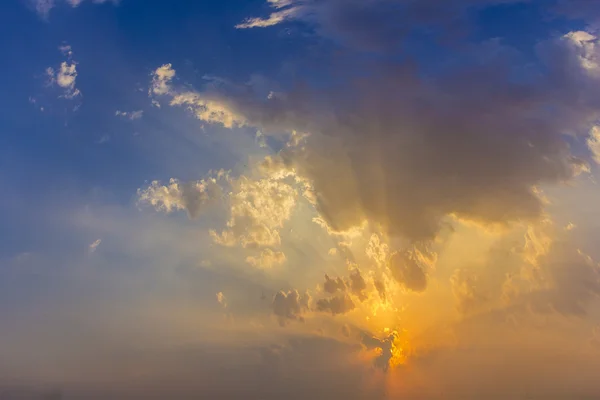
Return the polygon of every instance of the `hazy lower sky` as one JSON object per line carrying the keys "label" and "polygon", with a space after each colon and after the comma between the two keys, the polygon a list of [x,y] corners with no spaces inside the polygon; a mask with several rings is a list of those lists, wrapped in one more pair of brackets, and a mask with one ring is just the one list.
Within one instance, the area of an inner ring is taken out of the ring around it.
{"label": "hazy lower sky", "polygon": [[147,400],[178,399],[269,400],[600,399],[600,222],[598,177],[600,160],[600,1],[580,0],[4,0],[0,6],[1,55],[0,132],[0,399]]}

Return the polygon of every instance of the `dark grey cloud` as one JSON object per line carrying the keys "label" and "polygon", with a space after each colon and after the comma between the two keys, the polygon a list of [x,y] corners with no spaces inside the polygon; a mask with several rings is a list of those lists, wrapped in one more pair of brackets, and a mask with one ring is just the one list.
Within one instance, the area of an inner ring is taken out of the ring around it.
{"label": "dark grey cloud", "polygon": [[387,297],[385,284],[382,281],[378,280],[374,280],[374,285],[382,301],[385,302],[387,301]]}
{"label": "dark grey cloud", "polygon": [[349,277],[351,292],[356,296],[357,296],[360,301],[366,300],[367,296],[365,292],[367,288],[366,282],[361,273],[360,269],[355,269],[350,273]]}
{"label": "dark grey cloud", "polygon": [[296,290],[292,290],[287,292],[280,291],[274,296],[272,305],[273,309],[273,313],[278,319],[281,326],[285,326],[290,321],[298,321],[303,322],[304,320],[303,314],[308,310],[311,298],[308,292],[301,294]]}
{"label": "dark grey cloud", "polygon": [[367,334],[363,334],[362,340],[362,344],[368,349],[380,349],[381,354],[375,358],[374,363],[375,367],[379,368],[385,371],[389,370],[390,364],[390,360],[392,359],[393,355],[392,351],[397,334],[393,333],[384,338],[385,339],[380,339]]}
{"label": "dark grey cloud", "polygon": [[346,291],[346,284],[342,278],[338,277],[333,279],[331,278],[326,274],[325,277],[325,283],[323,284],[323,288],[325,292],[332,294],[337,293],[335,292],[340,291],[342,292]]}
{"label": "dark grey cloud", "polygon": [[354,310],[356,306],[354,302],[350,296],[346,293],[342,293],[337,295],[330,298],[319,299],[316,304],[317,311],[324,312],[328,312],[333,315],[344,314]]}
{"label": "dark grey cloud", "polygon": [[422,292],[426,290],[428,281],[426,272],[423,265],[421,265],[409,252],[404,251],[394,253],[391,257],[389,265],[389,268],[395,280],[406,289],[417,292]]}

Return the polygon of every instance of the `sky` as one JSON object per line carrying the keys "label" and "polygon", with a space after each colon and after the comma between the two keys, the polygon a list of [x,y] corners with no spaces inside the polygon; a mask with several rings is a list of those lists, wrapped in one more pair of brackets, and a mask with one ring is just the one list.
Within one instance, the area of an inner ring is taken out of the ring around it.
{"label": "sky", "polygon": [[590,0],[80,0],[7,0],[0,3],[0,51],[3,55],[0,106],[0,399],[88,400],[237,399],[277,400],[600,399],[600,246],[600,187],[600,3]]}

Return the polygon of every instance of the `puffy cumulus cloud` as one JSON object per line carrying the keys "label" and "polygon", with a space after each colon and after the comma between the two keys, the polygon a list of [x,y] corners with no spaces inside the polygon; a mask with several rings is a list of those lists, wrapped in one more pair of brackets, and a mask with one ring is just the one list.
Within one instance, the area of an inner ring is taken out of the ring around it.
{"label": "puffy cumulus cloud", "polygon": [[600,63],[599,65],[600,58],[598,38],[590,33],[585,31],[574,31],[565,35],[564,39],[572,52],[576,55],[576,59],[584,69],[586,71],[597,76],[600,74]]}
{"label": "puffy cumulus cloud", "polygon": [[536,48],[540,69],[526,79],[515,79],[525,66],[504,51],[490,53],[482,47],[470,48],[460,67],[445,69],[425,78],[408,63],[383,62],[370,66],[370,73],[355,79],[350,77],[335,89],[305,88],[265,100],[231,92],[226,94],[228,105],[250,125],[258,127],[263,132],[311,132],[301,146],[286,147],[279,153],[277,165],[282,165],[309,182],[320,217],[332,231],[347,231],[369,220],[379,225],[388,237],[403,237],[415,242],[435,239],[448,215],[483,224],[507,225],[512,222],[535,221],[541,217],[545,205],[536,187],[569,181],[587,168],[588,160],[576,157],[565,137],[566,133],[588,138],[591,123],[598,118],[600,80],[581,59],[581,53],[592,63],[591,50],[584,51],[568,36],[547,42]]}
{"label": "puffy cumulus cloud", "polygon": [[[72,7],[76,7],[86,0],[31,0],[31,3],[39,15],[44,18],[48,18],[51,10],[58,5],[62,3],[70,5]],[[91,2],[99,4],[104,3],[109,3],[118,4],[119,0],[94,0]]]}
{"label": "puffy cumulus cloud", "polygon": [[178,210],[185,210],[188,214],[190,218],[196,218],[204,212],[209,207],[219,202],[223,195],[223,191],[216,178],[209,178],[204,180],[182,183],[175,179],[171,179],[168,185],[163,185],[158,181],[153,181],[150,186],[145,189],[138,189],[138,202],[141,204],[149,204],[154,207],[157,211],[163,211],[167,213]]}
{"label": "puffy cumulus cloud", "polygon": [[165,95],[169,93],[171,89],[170,85],[172,81],[176,74],[175,70],[172,68],[172,64],[165,64],[153,71],[151,85],[149,91],[149,95],[155,94],[156,95]]}
{"label": "puffy cumulus cloud", "polygon": [[131,111],[132,112],[121,111],[117,110],[115,113],[115,116],[125,118],[131,120],[131,121],[141,119],[143,116],[144,111],[143,110]]}
{"label": "puffy cumulus cloud", "polygon": [[277,178],[266,178],[255,180],[242,176],[231,181],[232,190],[229,197],[230,203],[230,219],[227,224],[227,229],[220,233],[212,231],[211,234],[217,243],[230,246],[240,243],[243,247],[278,246],[281,242],[279,231],[290,217],[295,207],[298,195],[296,188],[291,184]]}
{"label": "puffy cumulus cloud", "polygon": [[[346,300],[342,294],[349,293],[355,296],[361,303],[367,299],[367,284],[359,269],[353,269],[350,273],[348,278],[337,277],[333,279],[326,274],[325,277],[325,281],[323,285],[323,292],[330,294],[339,294],[339,300],[344,303]],[[335,304],[344,307],[350,303],[346,302],[345,304]],[[323,304],[329,304],[326,300]],[[348,311],[354,308],[352,305]]]}
{"label": "puffy cumulus cloud", "polygon": [[50,67],[46,68],[46,75],[48,79],[48,85],[52,86],[57,85],[62,90],[62,94],[60,97],[68,99],[72,99],[81,95],[80,90],[76,88],[76,80],[78,75],[76,62],[72,60],[73,52],[71,46],[67,45],[63,45],[58,48],[62,54],[68,56],[68,61],[63,61],[57,69]]}
{"label": "puffy cumulus cloud", "polygon": [[286,261],[286,257],[284,253],[280,251],[274,251],[268,248],[262,251],[258,257],[250,256],[246,258],[246,262],[255,267],[269,269],[277,265],[281,265]]}
{"label": "puffy cumulus cloud", "polygon": [[387,262],[389,258],[390,254],[389,250],[389,246],[380,239],[379,235],[373,233],[369,239],[365,251],[366,255],[371,259],[379,266],[384,266]]}
{"label": "puffy cumulus cloud", "polygon": [[330,313],[333,315],[345,314],[355,309],[356,305],[350,296],[346,293],[341,293],[337,295],[330,298],[319,299],[316,303],[316,307],[317,311]]}
{"label": "puffy cumulus cloud", "polygon": [[[220,204],[228,208],[229,218],[223,231],[210,230],[210,234],[215,243],[225,246],[234,246],[240,244],[243,248],[274,247],[281,245],[280,230],[290,218],[295,208],[298,196],[297,184],[287,177],[271,176],[253,179],[243,175],[232,179],[228,172],[222,171],[210,172],[208,178],[197,181],[185,182],[172,178],[166,186],[155,180],[146,188],[138,189],[138,204],[150,204],[158,211],[171,212],[184,209],[191,218],[197,218],[209,207]],[[285,254],[268,249],[263,252],[260,257],[248,257],[247,261],[253,265],[267,267],[283,263],[285,259]]]}
{"label": "puffy cumulus cloud", "polygon": [[325,278],[325,282],[323,286],[324,291],[331,294],[335,294],[338,290],[342,292],[346,291],[346,284],[342,278],[338,277],[334,279],[330,278],[326,273]]}
{"label": "puffy cumulus cloud", "polygon": [[272,307],[273,313],[277,318],[280,325],[285,326],[290,321],[297,321],[304,322],[304,315],[309,309],[311,298],[310,294],[307,292],[301,294],[296,290],[292,290],[287,292],[280,291],[273,297]]}

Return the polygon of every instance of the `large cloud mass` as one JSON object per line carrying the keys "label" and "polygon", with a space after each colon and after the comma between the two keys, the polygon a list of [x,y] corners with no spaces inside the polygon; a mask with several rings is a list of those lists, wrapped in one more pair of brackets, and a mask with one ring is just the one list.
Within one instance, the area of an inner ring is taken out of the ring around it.
{"label": "large cloud mass", "polygon": [[286,168],[311,182],[318,211],[333,230],[343,231],[362,224],[365,219],[378,223],[388,234],[416,241],[429,240],[436,236],[444,217],[451,215],[488,224],[506,224],[512,221],[534,221],[542,214],[543,202],[536,189],[541,185],[566,182],[588,168],[588,162],[572,153],[564,135],[588,136],[591,123],[598,117],[598,74],[596,37],[582,32],[574,32],[556,40],[541,44],[537,50],[540,71],[523,75],[525,66],[512,63],[519,58],[496,43],[481,47],[465,55],[467,65],[430,76],[423,76],[408,63],[396,64],[385,62],[372,65],[369,74],[361,78],[350,78],[344,88],[294,91],[262,100],[253,96],[251,86],[244,91],[223,92],[213,88],[196,96],[210,99],[266,133],[289,132],[309,132],[303,145],[284,148],[280,153],[276,168]]}

